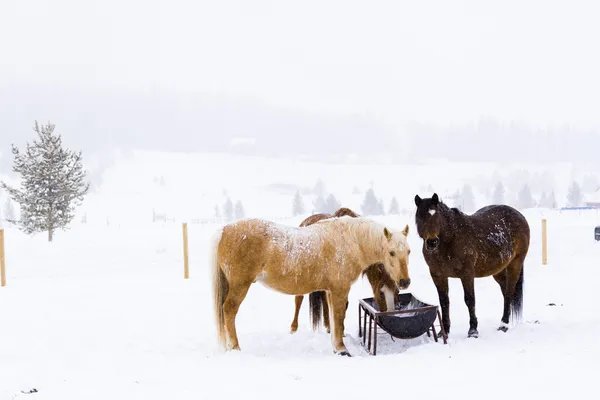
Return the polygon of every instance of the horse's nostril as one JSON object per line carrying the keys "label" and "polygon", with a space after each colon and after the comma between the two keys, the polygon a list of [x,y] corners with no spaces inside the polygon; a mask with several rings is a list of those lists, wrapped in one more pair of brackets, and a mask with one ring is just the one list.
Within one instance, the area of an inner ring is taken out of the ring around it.
{"label": "horse's nostril", "polygon": [[410,285],[411,281],[410,279],[401,279],[399,283],[399,286],[404,289],[409,287],[408,286]]}
{"label": "horse's nostril", "polygon": [[426,242],[427,248],[431,250],[431,249],[435,249],[438,245],[439,243],[439,238],[434,238],[430,239],[427,239]]}

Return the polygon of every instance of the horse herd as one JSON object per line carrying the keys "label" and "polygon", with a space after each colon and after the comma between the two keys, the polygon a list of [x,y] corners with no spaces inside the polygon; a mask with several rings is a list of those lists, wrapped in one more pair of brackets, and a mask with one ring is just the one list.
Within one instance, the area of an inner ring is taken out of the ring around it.
{"label": "horse herd", "polygon": [[[297,227],[286,226],[259,219],[245,219],[223,226],[214,238],[211,258],[213,277],[214,305],[219,343],[227,349],[240,350],[235,323],[236,314],[251,285],[257,281],[276,291],[295,296],[295,311],[291,329],[292,333],[297,330],[299,311],[305,294],[309,294],[309,304],[313,329],[318,328],[323,313],[323,322],[331,337],[334,354],[351,356],[343,342],[345,317],[351,285],[362,275],[367,275],[379,310],[391,311],[395,308],[399,291],[410,287],[409,256],[411,251],[407,239],[409,227],[397,230],[360,216],[348,208],[341,208],[333,214],[316,214],[309,217]],[[470,215],[449,207],[435,194],[430,198],[415,197],[415,221],[418,235],[423,240],[422,253],[437,291],[442,312],[442,323],[448,335],[450,328],[448,278],[457,278],[461,280],[470,317],[469,337],[478,337],[475,307],[474,278],[493,276],[498,283],[504,298],[504,307],[499,330],[508,331],[509,316],[517,320],[521,317],[523,294],[523,264],[529,248],[530,230],[525,217],[514,208],[504,205],[487,206]]]}

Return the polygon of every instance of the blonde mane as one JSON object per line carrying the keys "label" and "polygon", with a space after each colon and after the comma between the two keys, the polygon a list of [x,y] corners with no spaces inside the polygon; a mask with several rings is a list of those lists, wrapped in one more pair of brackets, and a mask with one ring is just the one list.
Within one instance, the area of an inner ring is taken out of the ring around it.
{"label": "blonde mane", "polygon": [[[384,250],[380,245],[385,240],[384,235],[384,231],[385,225],[371,219],[363,217],[358,217],[342,216],[319,221],[311,226],[316,226],[320,225],[324,226],[329,225],[333,225],[332,229],[337,229],[341,237],[347,236],[344,234],[349,234],[354,239],[363,246],[367,246],[367,248],[362,248],[363,251],[366,250],[378,255]],[[400,232],[391,228],[387,228],[389,232],[396,236],[401,237]]]}

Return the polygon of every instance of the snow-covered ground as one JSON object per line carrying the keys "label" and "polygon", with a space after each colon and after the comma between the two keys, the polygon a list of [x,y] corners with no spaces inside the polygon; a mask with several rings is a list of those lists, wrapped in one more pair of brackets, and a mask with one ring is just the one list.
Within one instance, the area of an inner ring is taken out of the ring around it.
{"label": "snow-covered ground", "polygon": [[[488,398],[593,398],[598,372],[600,317],[595,302],[600,274],[600,244],[593,239],[593,226],[600,224],[598,212],[526,211],[532,232],[531,248],[526,262],[523,322],[506,333],[496,331],[502,312],[502,295],[492,277],[475,281],[480,338],[467,340],[468,316],[459,281],[450,281],[452,332],[447,346],[427,338],[394,342],[384,335],[379,337],[378,357],[368,356],[358,343],[357,298],[373,296],[366,280],[359,279],[352,289],[346,322],[346,343],[354,358],[333,356],[328,333],[310,331],[307,298],[300,314],[300,329],[295,335],[288,333],[294,310],[294,299],[254,284],[238,313],[237,326],[242,352],[222,353],[216,346],[209,272],[207,267],[209,240],[218,225],[194,224],[189,225],[190,279],[184,281],[181,226],[178,222],[153,224],[141,217],[133,223],[105,223],[102,218],[85,225],[75,223],[69,232],[58,232],[52,245],[45,242],[44,235],[28,237],[11,227],[6,232],[7,287],[0,288],[0,400],[20,398],[49,399],[134,399],[275,398],[280,399],[401,397]],[[375,218],[398,229],[410,224],[409,242],[413,250],[410,260],[411,292],[427,302],[438,304],[437,296],[421,253],[411,208],[407,214]],[[124,215],[140,211],[134,207],[137,197],[135,180],[129,185],[114,178],[106,181],[106,204],[98,192],[87,207],[101,211],[122,196],[119,211]],[[541,265],[541,214],[548,218],[549,264]],[[197,174],[198,185],[218,193],[202,181],[201,169],[187,177],[188,186]],[[408,208],[413,198],[412,188],[397,196]],[[303,219],[301,215],[285,222],[295,226]],[[262,185],[269,181],[257,179],[251,183]],[[263,167],[266,174],[279,170]],[[266,205],[263,214],[273,211]]]}
{"label": "snow-covered ground", "polygon": [[[212,395],[227,398],[286,398],[303,399],[311,397],[364,398],[374,395],[423,396],[507,398],[592,395],[600,356],[596,337],[600,332],[600,315],[594,302],[599,278],[600,243],[594,242],[592,225],[598,222],[597,214],[580,215],[547,213],[549,233],[549,264],[541,266],[540,217],[538,212],[528,213],[533,236],[526,268],[524,322],[507,333],[496,332],[502,308],[502,296],[492,278],[477,280],[476,289],[480,339],[467,339],[468,316],[459,282],[451,282],[452,333],[447,347],[428,338],[394,342],[382,334],[378,357],[368,356],[357,342],[357,298],[371,296],[367,281],[359,280],[352,289],[347,318],[346,343],[355,357],[347,358],[332,355],[329,337],[324,331],[313,333],[309,329],[306,303],[301,313],[299,331],[292,335],[288,332],[294,308],[294,299],[254,284],[239,312],[237,323],[242,352],[223,353],[216,349],[207,260],[208,241],[216,226],[190,225],[191,279],[183,280],[181,228],[178,224],[126,228],[81,226],[58,236],[51,246],[41,237],[29,238],[10,228],[6,236],[8,285],[0,290],[0,400],[31,396],[41,399],[122,399],[207,398]],[[428,302],[438,302],[421,253],[410,215],[380,218],[396,228],[410,223],[412,292]],[[38,393],[22,394],[35,388]]]}

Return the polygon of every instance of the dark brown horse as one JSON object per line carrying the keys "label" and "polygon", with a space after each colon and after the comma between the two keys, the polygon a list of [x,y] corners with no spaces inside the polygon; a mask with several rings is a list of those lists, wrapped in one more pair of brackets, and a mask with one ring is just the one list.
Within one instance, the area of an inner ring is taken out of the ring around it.
{"label": "dark brown horse", "polygon": [[[396,285],[384,268],[383,264],[378,263],[368,267],[363,274],[366,275],[373,290],[374,296],[380,310],[385,310],[391,307],[393,309],[394,305],[398,302],[399,291]],[[325,291],[317,291],[309,294],[309,306],[313,331],[317,329],[321,322],[321,314],[323,317],[323,323],[328,332],[330,332],[329,309]],[[355,218],[360,216],[349,208],[342,207],[333,214],[322,213],[311,215],[301,222],[300,227],[308,226],[322,220],[338,217],[349,216]],[[295,297],[295,311],[293,320],[290,329],[292,333],[296,332],[298,327],[298,319],[299,313],[304,297],[302,294]],[[410,284],[409,280],[403,283],[406,287]],[[403,233],[408,234],[407,227]]]}
{"label": "dark brown horse", "polygon": [[416,194],[415,201],[417,208],[415,217],[418,234],[423,240],[422,252],[430,270],[430,274],[437,289],[446,333],[450,331],[448,284],[448,277],[461,279],[464,292],[464,300],[469,310],[470,320],[469,337],[478,337],[478,324],[475,309],[474,279],[492,275],[499,285],[504,297],[504,309],[499,330],[508,331],[509,315],[518,320],[521,316],[523,303],[524,260],[528,252],[530,240],[530,229],[527,221],[523,215],[513,208],[505,205],[489,205],[468,216],[455,208],[450,208],[439,200],[438,194],[434,194],[431,198],[422,199]]}

